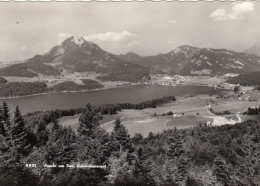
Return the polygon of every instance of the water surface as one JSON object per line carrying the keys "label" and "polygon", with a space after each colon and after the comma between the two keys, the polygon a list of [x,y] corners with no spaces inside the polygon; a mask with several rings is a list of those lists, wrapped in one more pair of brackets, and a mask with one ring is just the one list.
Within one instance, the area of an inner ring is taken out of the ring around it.
{"label": "water surface", "polygon": [[38,111],[42,111],[58,109],[63,109],[76,108],[83,107],[86,103],[90,103],[94,105],[108,104],[115,103],[137,103],[148,100],[159,98],[166,96],[172,96],[193,95],[203,94],[214,95],[218,95],[227,91],[220,89],[214,89],[213,87],[199,86],[173,86],[151,85],[137,85],[133,86],[121,87],[116,88],[100,90],[85,92],[61,93],[54,93],[24,97],[15,98],[9,99],[5,99],[12,110],[18,105],[21,109],[22,113],[24,114],[28,112]]}

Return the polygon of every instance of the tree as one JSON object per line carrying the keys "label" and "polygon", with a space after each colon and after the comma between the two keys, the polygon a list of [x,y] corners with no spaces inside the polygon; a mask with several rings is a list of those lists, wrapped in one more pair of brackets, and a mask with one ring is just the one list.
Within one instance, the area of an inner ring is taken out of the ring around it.
{"label": "tree", "polygon": [[93,163],[100,164],[105,162],[107,158],[108,153],[110,150],[108,145],[109,141],[108,139],[109,137],[106,131],[99,126],[99,122],[100,118],[101,118],[96,109],[89,104],[87,104],[85,109],[83,113],[80,117],[79,122],[80,124],[78,129],[77,146],[77,150],[78,150],[77,154],[78,158],[81,162],[85,161],[89,163]]}
{"label": "tree", "polygon": [[240,86],[238,85],[236,85],[233,90],[234,90],[235,94],[236,92],[237,94],[240,89]]}
{"label": "tree", "polygon": [[169,148],[167,151],[167,155],[169,160],[168,164],[169,172],[170,173],[169,178],[171,178],[173,177],[175,182],[179,185],[183,185],[186,179],[189,159],[183,145],[184,145],[184,140],[182,135],[180,135],[180,133],[176,128],[173,130],[173,134],[168,137]]}
{"label": "tree", "polygon": [[25,123],[23,118],[20,112],[20,110],[18,106],[17,106],[15,111],[14,114],[13,127],[12,131],[13,139],[15,140],[15,144],[17,147],[18,153],[20,154],[24,154],[28,153],[30,146],[29,142],[27,140],[27,132],[25,128]]}
{"label": "tree", "polygon": [[0,135],[5,135],[6,132],[4,122],[5,124],[4,120],[4,116],[3,113],[4,113],[3,109],[0,105]]}
{"label": "tree", "polygon": [[10,126],[10,114],[8,106],[5,100],[2,104],[2,118],[5,128]]}
{"label": "tree", "polygon": [[99,126],[99,122],[98,122],[100,118],[94,108],[90,104],[86,104],[85,110],[84,111],[82,115],[80,116],[79,121],[79,125],[78,132],[80,135],[84,135],[89,136],[89,137],[93,135],[93,131]]}
{"label": "tree", "polygon": [[111,134],[112,140],[116,141],[118,143],[117,145],[117,149],[120,150],[128,150],[130,149],[132,145],[131,141],[130,136],[128,133],[127,129],[121,123],[120,118],[116,118],[115,124],[113,130]]}
{"label": "tree", "polygon": [[1,155],[1,159],[5,161],[6,164],[19,164],[22,157],[28,152],[30,145],[27,141],[26,136],[27,138],[27,132],[24,126],[24,121],[20,113],[19,107],[17,107],[15,112],[14,119],[11,123],[10,118],[9,109],[6,102],[4,102],[3,105],[3,123],[5,128],[5,132],[4,135],[1,135],[1,150],[2,154]]}
{"label": "tree", "polygon": [[73,136],[74,135],[72,131],[71,131],[66,128],[62,128],[58,123],[59,122],[55,122],[53,125],[49,139],[46,145],[46,150],[45,148],[46,153],[46,157],[47,163],[51,164],[53,163],[57,165],[65,165],[71,163],[75,157],[75,148]]}
{"label": "tree", "polygon": [[220,181],[225,185],[231,185],[229,184],[230,182],[230,178],[228,174],[227,165],[227,164],[224,158],[220,156],[218,156],[214,159],[213,166],[213,173],[218,177],[216,178]]}

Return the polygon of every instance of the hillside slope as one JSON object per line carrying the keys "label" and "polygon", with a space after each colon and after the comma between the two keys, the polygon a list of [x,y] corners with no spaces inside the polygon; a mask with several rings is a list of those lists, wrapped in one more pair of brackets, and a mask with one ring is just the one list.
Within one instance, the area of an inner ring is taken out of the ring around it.
{"label": "hillside slope", "polygon": [[121,59],[117,56],[113,54],[107,52],[103,50],[97,45],[93,43],[87,41],[80,37],[71,36],[71,37],[62,42],[61,44],[54,47],[47,53],[43,55],[37,55],[25,61],[25,63],[18,64],[7,67],[0,70],[0,75],[5,76],[16,76],[29,77],[36,76],[40,74],[49,75],[58,75],[64,70],[72,72],[87,72],[92,71],[103,74],[100,79],[104,80],[123,81],[130,81],[135,82],[140,80],[143,78],[149,78],[149,73],[147,69],[139,65],[130,63],[126,60]]}
{"label": "hillside slope", "polygon": [[120,55],[121,58],[126,59],[135,59],[131,62],[165,72],[174,74],[187,75],[222,75],[226,73],[244,73],[251,72],[260,71],[260,57],[255,55],[235,52],[230,50],[220,49],[216,49],[200,48],[188,46],[180,46],[170,52],[165,54],[161,54],[154,56],[147,56],[141,57],[141,56],[133,58],[133,54]]}
{"label": "hillside slope", "polygon": [[249,86],[260,86],[260,72],[256,72],[252,73],[244,74],[234,77],[231,78],[226,82],[234,84],[238,84],[238,83],[242,85]]}
{"label": "hillside slope", "polygon": [[256,43],[255,45],[248,49],[244,51],[244,53],[253,54],[260,56],[260,43]]}

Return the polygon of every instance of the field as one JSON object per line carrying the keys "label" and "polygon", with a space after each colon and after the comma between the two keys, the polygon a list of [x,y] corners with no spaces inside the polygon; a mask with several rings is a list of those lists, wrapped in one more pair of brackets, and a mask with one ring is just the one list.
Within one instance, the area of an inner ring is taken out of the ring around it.
{"label": "field", "polygon": [[[167,129],[171,129],[175,127],[179,129],[197,126],[200,124],[212,123],[210,124],[213,125],[236,124],[235,123],[250,119],[260,119],[260,117],[252,116],[245,116],[241,115],[249,106],[256,105],[260,106],[260,99],[255,102],[251,102],[247,100],[240,100],[236,96],[225,98],[217,98],[217,96],[200,95],[195,97],[177,97],[177,101],[172,103],[166,104],[160,107],[141,110],[123,110],[115,115],[104,115],[100,123],[103,128],[109,132],[113,131],[114,121],[117,117],[121,118],[122,123],[128,130],[132,137],[135,133],[140,133],[144,136],[146,136],[151,132],[157,133]],[[76,130],[78,125],[78,121],[79,115],[74,115],[76,116],[64,117],[59,120],[62,126],[67,126],[71,125],[74,130]],[[215,111],[219,111],[230,110],[233,114],[225,115],[216,115],[209,111],[208,105]],[[162,117],[163,113],[167,113],[168,111],[172,111],[174,115],[168,115]],[[260,96],[260,92],[251,92],[255,96]]]}
{"label": "field", "polygon": [[73,116],[69,116],[63,117],[59,119],[59,123],[64,127],[69,127],[69,125],[72,129],[72,130],[76,131],[78,127],[78,121],[80,116],[81,115],[77,114]]}

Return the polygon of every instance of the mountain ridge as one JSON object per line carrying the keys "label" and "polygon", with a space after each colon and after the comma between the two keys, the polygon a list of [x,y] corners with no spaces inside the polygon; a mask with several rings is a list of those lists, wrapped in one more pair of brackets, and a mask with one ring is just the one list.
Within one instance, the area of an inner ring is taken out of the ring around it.
{"label": "mountain ridge", "polygon": [[28,59],[23,63],[16,64],[5,68],[0,69],[0,75],[5,76],[20,76],[29,77],[38,76],[38,74],[59,76],[64,70],[72,72],[95,72],[101,74],[98,78],[103,81],[127,81],[136,82],[145,79],[149,79],[149,74],[158,73],[165,73],[183,75],[222,75],[226,73],[237,73],[241,74],[251,72],[260,71],[260,56],[252,54],[243,53],[225,49],[220,49],[202,48],[185,45],[180,46],[164,54],[149,56],[142,56],[133,52],[129,52],[125,54],[116,55],[108,52],[99,47],[97,44],[87,41],[82,37],[71,36],[63,41],[62,43],[51,48],[50,51],[42,55],[36,55]]}
{"label": "mountain ridge", "polygon": [[251,47],[248,49],[242,52],[245,52],[243,53],[254,54],[260,56],[260,42],[255,43],[252,47]]}
{"label": "mountain ridge", "polygon": [[60,75],[64,70],[72,72],[89,72],[87,71],[96,72],[102,74],[99,78],[103,80],[124,81],[136,82],[144,78],[149,78],[148,75],[149,73],[147,69],[139,65],[130,63],[130,62],[119,58],[118,56],[111,53],[107,52],[102,49],[97,45],[91,42],[86,41],[83,37],[79,37],[71,36],[65,40],[59,45],[52,47],[50,51],[42,55],[36,55],[29,59],[24,63],[14,65],[4,68],[0,70],[0,75],[33,77],[38,74],[51,75]]}
{"label": "mountain ridge", "polygon": [[[241,53],[230,50],[224,49],[199,48],[186,45],[181,46],[176,48],[167,53],[153,56],[146,56],[140,57],[136,60],[131,62],[155,69],[160,70],[166,73],[169,73],[183,75],[221,75],[232,72],[235,73],[245,73],[249,72],[260,71],[260,57],[252,54]],[[126,53],[125,56],[121,55],[121,58],[129,59]]]}

